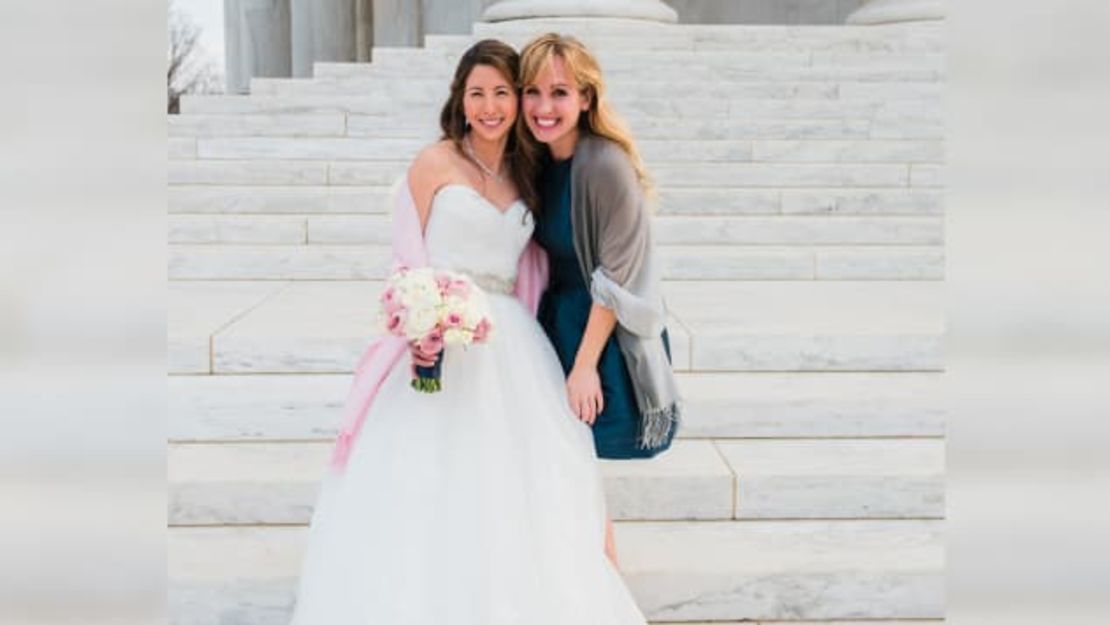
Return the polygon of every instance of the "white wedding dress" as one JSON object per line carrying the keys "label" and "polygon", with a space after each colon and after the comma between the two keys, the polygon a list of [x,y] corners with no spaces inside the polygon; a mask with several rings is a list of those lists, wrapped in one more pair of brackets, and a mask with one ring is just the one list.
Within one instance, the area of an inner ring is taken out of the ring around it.
{"label": "white wedding dress", "polygon": [[508,290],[514,280],[518,259],[532,233],[533,221],[520,200],[503,212],[468,186],[453,184],[441,188],[434,198],[425,237],[431,265],[467,273],[489,294],[494,329],[489,342],[466,349],[448,347],[444,358],[441,393],[423,394],[410,389],[408,364],[394,368],[370,409],[343,475],[326,474],[312,522],[293,621],[297,625],[644,625],[645,620],[616,569],[604,555],[604,503],[601,478],[589,427],[575,418],[566,404],[564,374],[542,328]]}

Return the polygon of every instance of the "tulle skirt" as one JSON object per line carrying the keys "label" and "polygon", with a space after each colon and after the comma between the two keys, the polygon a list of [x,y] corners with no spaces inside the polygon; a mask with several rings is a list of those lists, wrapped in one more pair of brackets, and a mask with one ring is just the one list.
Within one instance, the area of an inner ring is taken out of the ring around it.
{"label": "tulle skirt", "polygon": [[604,554],[605,506],[601,478],[590,427],[576,419],[567,406],[563,371],[542,329],[514,297],[490,294],[495,329],[490,342],[468,348],[448,348],[444,356],[441,393],[423,394],[409,388],[408,356],[390,374],[371,407],[344,474],[326,474],[311,525],[293,621],[294,625],[642,625],[646,622],[623,581]]}

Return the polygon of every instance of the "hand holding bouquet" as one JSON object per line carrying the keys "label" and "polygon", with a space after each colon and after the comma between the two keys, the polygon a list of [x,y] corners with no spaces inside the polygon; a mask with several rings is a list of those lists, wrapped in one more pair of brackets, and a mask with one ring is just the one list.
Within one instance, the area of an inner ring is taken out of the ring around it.
{"label": "hand holding bouquet", "polygon": [[386,287],[380,297],[382,326],[391,334],[406,338],[414,348],[435,364],[430,366],[416,365],[412,387],[421,392],[438,392],[442,389],[441,374],[444,346],[466,346],[487,341],[492,329],[486,295],[467,276],[449,271],[426,268],[411,269],[401,268],[387,280]]}

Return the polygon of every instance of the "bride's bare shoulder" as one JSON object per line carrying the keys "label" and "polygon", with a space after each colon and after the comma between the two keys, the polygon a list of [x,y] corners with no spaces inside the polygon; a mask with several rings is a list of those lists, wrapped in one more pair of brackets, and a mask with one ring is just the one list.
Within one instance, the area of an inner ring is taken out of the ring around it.
{"label": "bride's bare shoulder", "polygon": [[455,148],[451,141],[445,139],[429,145],[420,151],[410,166],[408,174],[411,183],[434,180],[438,178],[448,178],[454,166],[454,156]]}
{"label": "bride's bare shoulder", "polygon": [[454,156],[455,149],[453,143],[449,140],[441,140],[422,149],[412,163],[408,171],[407,177],[414,201],[422,216],[426,215],[432,198],[436,190],[452,179],[455,167]]}

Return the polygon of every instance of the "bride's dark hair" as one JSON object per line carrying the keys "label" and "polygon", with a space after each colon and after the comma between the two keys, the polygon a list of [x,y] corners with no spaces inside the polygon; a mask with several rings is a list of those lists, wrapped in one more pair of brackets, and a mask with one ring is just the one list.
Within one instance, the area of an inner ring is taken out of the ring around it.
{"label": "bride's dark hair", "polygon": [[450,86],[450,94],[441,111],[440,122],[442,138],[451,140],[460,154],[472,161],[462,143],[467,131],[463,101],[466,82],[472,70],[478,65],[489,66],[500,72],[514,88],[518,101],[518,112],[514,127],[510,131],[505,150],[505,164],[521,198],[532,212],[539,212],[539,197],[535,185],[535,177],[538,170],[538,147],[525,126],[520,104],[521,86],[518,79],[520,62],[519,54],[509,45],[494,39],[486,39],[476,43],[461,56]]}

